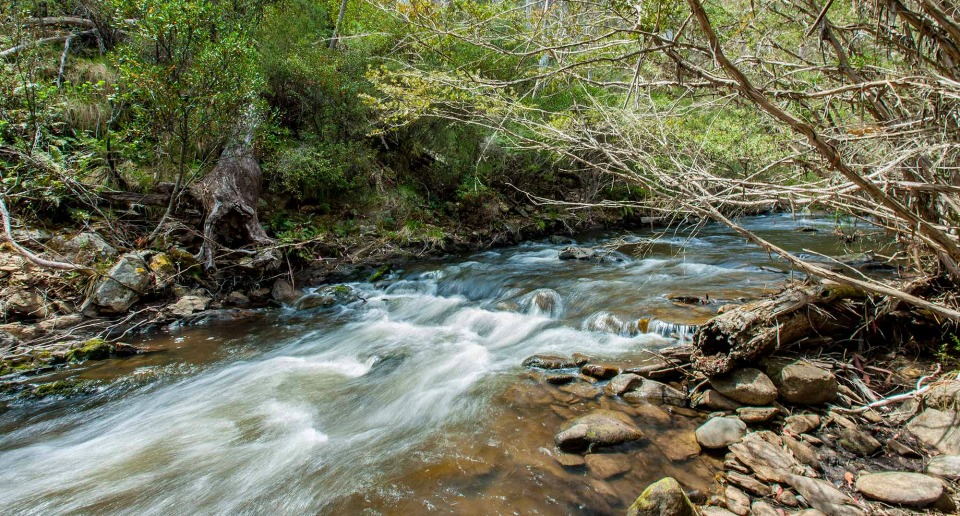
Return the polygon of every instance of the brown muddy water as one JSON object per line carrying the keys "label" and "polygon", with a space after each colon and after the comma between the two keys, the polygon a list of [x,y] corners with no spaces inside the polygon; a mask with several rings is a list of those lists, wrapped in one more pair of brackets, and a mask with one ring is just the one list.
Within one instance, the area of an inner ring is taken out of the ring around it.
{"label": "brown muddy water", "polygon": [[[67,378],[94,381],[92,391],[79,397],[0,399],[0,513],[18,514],[621,514],[649,482],[670,474],[689,489],[708,489],[719,466],[716,457],[696,454],[690,435],[701,420],[686,410],[579,395],[539,381],[518,365],[532,353],[581,353],[622,364],[640,363],[653,351],[689,338],[694,326],[712,315],[718,306],[676,305],[668,297],[686,295],[725,300],[752,298],[776,287],[788,275],[770,270],[778,263],[720,227],[709,225],[693,233],[593,235],[580,240],[580,245],[618,245],[602,262],[561,262],[556,256],[563,245],[537,241],[460,258],[416,264],[376,284],[352,283],[365,299],[328,310],[265,312],[253,320],[176,329],[141,339],[154,352],[126,359],[92,362],[27,380],[38,383]],[[560,466],[552,439],[563,422],[598,407],[626,412],[647,437],[631,445],[598,451],[602,467]],[[776,215],[743,220],[747,226],[792,251],[834,254],[859,251],[837,247],[832,221]],[[818,227],[819,233],[796,231],[797,226]]]}

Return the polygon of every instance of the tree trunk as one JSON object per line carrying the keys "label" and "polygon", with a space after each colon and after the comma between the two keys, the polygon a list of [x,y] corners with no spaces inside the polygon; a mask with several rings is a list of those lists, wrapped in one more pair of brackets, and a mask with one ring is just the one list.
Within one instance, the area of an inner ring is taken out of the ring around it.
{"label": "tree trunk", "polygon": [[193,194],[202,201],[206,214],[203,230],[203,244],[197,258],[208,269],[215,269],[215,258],[214,249],[224,223],[230,218],[235,218],[243,232],[242,238],[251,243],[264,245],[273,243],[260,224],[257,212],[257,205],[261,190],[261,170],[253,154],[253,139],[255,130],[261,120],[255,110],[251,108],[245,112],[244,118],[238,125],[237,131],[221,155],[215,168],[200,181],[193,189]]}
{"label": "tree trunk", "polygon": [[843,333],[852,334],[859,317],[857,313],[846,309],[839,301],[865,295],[862,291],[847,286],[832,285],[789,289],[774,297],[753,302],[734,308],[715,317],[699,328],[694,337],[693,363],[696,369],[710,376],[729,372],[737,366],[750,363],[805,337],[833,336]]}

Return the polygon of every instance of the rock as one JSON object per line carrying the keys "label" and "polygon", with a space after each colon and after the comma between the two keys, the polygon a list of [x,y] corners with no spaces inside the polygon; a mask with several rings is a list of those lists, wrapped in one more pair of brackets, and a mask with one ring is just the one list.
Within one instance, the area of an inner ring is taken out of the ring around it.
{"label": "rock", "polygon": [[629,402],[634,403],[641,401],[671,405],[682,406],[686,404],[687,398],[685,394],[670,386],[653,380],[644,379],[641,385],[632,391],[625,392],[621,397]]}
{"label": "rock", "polygon": [[943,410],[952,409],[960,405],[960,380],[953,380],[938,383],[932,386],[923,396],[923,401],[925,406]]}
{"label": "rock", "polygon": [[643,382],[643,378],[635,374],[629,373],[624,373],[618,375],[612,379],[610,381],[604,389],[606,394],[610,396],[619,396],[626,392],[634,389],[637,387]]}
{"label": "rock", "polygon": [[855,486],[857,491],[869,498],[891,504],[922,507],[932,504],[940,498],[944,490],[943,482],[933,477],[917,473],[901,472],[883,472],[863,475],[857,479]]}
{"label": "rock", "polygon": [[922,442],[927,445],[935,448],[944,454],[960,455],[960,421],[956,412],[951,410],[945,411],[930,408],[923,411],[907,424],[906,428]]}
{"label": "rock", "polygon": [[142,256],[136,253],[129,253],[122,256],[101,281],[91,297],[91,301],[105,313],[122,313],[127,311],[146,291],[152,280],[150,271]]}
{"label": "rock", "polygon": [[742,406],[742,405],[712,389],[708,389],[699,396],[692,402],[692,407],[711,410],[718,410],[733,411]]}
{"label": "rock", "polygon": [[784,482],[787,475],[803,470],[793,457],[779,447],[764,440],[760,433],[753,432],[745,435],[741,441],[730,446],[730,450],[737,459],[751,470],[761,480],[768,482]]}
{"label": "rock", "polygon": [[826,514],[818,510],[814,509],[806,509],[791,514],[790,516],[827,516]]}
{"label": "rock", "polygon": [[557,374],[550,374],[545,377],[545,381],[550,384],[557,385],[565,385],[570,383],[574,381],[577,377],[572,374],[559,373]]}
{"label": "rock", "polygon": [[641,439],[643,435],[639,429],[635,427],[626,415],[613,411],[600,409],[578,418],[568,423],[555,437],[555,442],[562,451],[579,451],[591,446],[611,446]]}
{"label": "rock", "polygon": [[562,249],[559,253],[559,260],[587,260],[592,259],[596,256],[596,252],[592,249],[574,246],[569,246]]}
{"label": "rock", "polygon": [[716,506],[704,506],[706,507],[701,507],[701,511],[704,516],[736,516],[732,512],[724,508]]}
{"label": "rock", "polygon": [[711,449],[724,448],[741,441],[742,438],[746,432],[746,424],[738,418],[732,417],[716,417],[707,421],[696,430],[696,437],[697,441],[702,447]]}
{"label": "rock", "polygon": [[852,453],[862,456],[868,456],[872,454],[882,446],[870,433],[858,429],[842,428],[839,431],[839,444]]}
{"label": "rock", "polygon": [[250,298],[239,291],[231,291],[226,297],[223,302],[225,306],[230,306],[239,307],[246,306],[250,304]]}
{"label": "rock", "polygon": [[809,432],[819,427],[821,423],[821,420],[819,416],[815,414],[800,414],[787,417],[785,420],[784,430],[785,432],[797,435]]}
{"label": "rock", "polygon": [[30,318],[44,318],[48,316],[52,310],[43,297],[37,292],[31,289],[27,289],[12,287],[4,292],[4,296],[3,303],[7,312]]}
{"label": "rock", "polygon": [[769,421],[775,417],[780,411],[774,407],[742,407],[737,410],[737,416],[747,424],[757,424]]}
{"label": "rock", "polygon": [[710,383],[719,393],[739,403],[750,405],[768,405],[777,399],[777,390],[770,378],[758,369],[748,368],[742,368],[727,374],[711,378]]}
{"label": "rock", "polygon": [[94,232],[82,232],[71,238],[69,240],[63,241],[61,237],[54,238],[50,243],[51,247],[57,250],[61,253],[68,259],[73,262],[89,265],[93,264],[99,261],[108,260],[114,257],[118,254],[116,249],[110,245],[98,234]]}
{"label": "rock", "polygon": [[838,385],[835,375],[831,372],[815,366],[803,360],[799,360],[785,364],[774,361],[767,362],[771,379],[776,386],[781,398],[788,403],[813,405],[835,401],[837,397]]}
{"label": "rock", "polygon": [[571,358],[554,355],[535,355],[525,359],[522,363],[523,367],[537,368],[551,370],[572,368],[579,367]]}
{"label": "rock", "polygon": [[666,477],[648,486],[627,511],[627,516],[697,516],[697,509],[690,501],[677,481],[671,477]]}
{"label": "rock", "polygon": [[178,273],[177,268],[168,254],[164,253],[158,253],[152,256],[148,264],[149,270],[153,273],[156,285],[160,288],[166,288],[174,283]]}
{"label": "rock", "polygon": [[856,506],[856,502],[851,498],[826,481],[798,475],[787,475],[785,480],[805,499],[810,506],[826,514],[833,516],[864,516],[863,510]]}
{"label": "rock", "polygon": [[43,331],[52,331],[52,330],[68,328],[76,325],[83,321],[84,317],[80,314],[70,314],[68,315],[58,316],[42,321],[37,324],[38,328]]}
{"label": "rock", "polygon": [[678,462],[687,460],[697,456],[701,453],[701,449],[696,439],[695,433],[685,430],[674,431],[659,433],[656,440],[656,444],[666,457],[672,461]]}
{"label": "rock", "polygon": [[577,367],[581,367],[586,364],[590,362],[590,358],[588,356],[581,353],[572,353],[571,357]]}
{"label": "rock", "polygon": [[175,303],[166,307],[165,312],[170,316],[177,318],[183,318],[195,313],[200,312],[206,309],[210,302],[210,298],[190,295],[183,296]]}
{"label": "rock", "polygon": [[735,487],[728,485],[724,491],[727,509],[739,516],[747,516],[750,512],[750,497]]}
{"label": "rock", "polygon": [[582,367],[581,372],[582,374],[601,380],[610,379],[620,374],[620,368],[609,364],[597,364],[587,364]]}
{"label": "rock", "polygon": [[568,468],[581,467],[586,464],[584,457],[580,455],[560,452],[555,455],[556,461],[561,465]]}
{"label": "rock", "polygon": [[330,308],[339,305],[349,304],[359,300],[359,296],[355,290],[351,287],[346,285],[333,285],[319,288],[312,292],[304,295],[294,302],[294,307],[298,310],[307,310],[319,308]]}
{"label": "rock", "polygon": [[256,302],[267,302],[272,295],[272,290],[264,287],[265,288],[260,288],[249,291],[248,295],[250,299]]}
{"label": "rock", "polygon": [[12,334],[5,331],[0,331],[0,350],[5,349],[11,349],[21,345],[22,343],[19,338],[18,338]]}
{"label": "rock", "polygon": [[601,392],[598,388],[588,383],[582,382],[575,382],[560,387],[560,390],[569,394],[572,394],[581,398],[593,399],[600,396]]}
{"label": "rock", "polygon": [[820,460],[816,451],[809,445],[798,440],[787,434],[783,434],[781,439],[786,448],[791,451],[796,459],[802,463],[816,469],[820,467]]}
{"label": "rock", "polygon": [[628,458],[618,454],[588,454],[584,458],[587,467],[592,475],[603,480],[625,473],[631,469],[631,464]]}
{"label": "rock", "polygon": [[727,481],[732,484],[757,497],[763,497],[771,494],[771,490],[769,486],[750,476],[733,471],[726,472]]}
{"label": "rock", "polygon": [[295,289],[291,283],[285,279],[277,279],[274,283],[271,292],[273,299],[285,305],[291,304],[301,297],[303,296],[302,292],[297,289]]}
{"label": "rock", "polygon": [[770,504],[762,500],[758,500],[753,502],[751,506],[751,516],[779,516],[779,514],[775,508]]}
{"label": "rock", "polygon": [[960,455],[942,455],[932,458],[926,468],[926,473],[940,477],[955,480],[960,479]]}
{"label": "rock", "polygon": [[800,504],[796,497],[792,492],[788,490],[784,490],[781,488],[778,494],[774,494],[774,500],[783,505],[789,507],[796,507]]}

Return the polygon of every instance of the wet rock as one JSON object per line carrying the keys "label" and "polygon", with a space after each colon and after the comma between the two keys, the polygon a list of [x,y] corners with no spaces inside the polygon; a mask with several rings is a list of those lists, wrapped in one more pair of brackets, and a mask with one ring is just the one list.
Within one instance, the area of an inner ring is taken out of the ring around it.
{"label": "wet rock", "polygon": [[942,482],[938,479],[917,473],[901,472],[885,472],[881,473],[867,474],[857,479],[855,486],[858,491],[868,498],[892,504],[920,507],[930,505],[939,499],[943,493],[944,489]]}
{"label": "wet rock", "polygon": [[696,408],[711,410],[725,410],[732,411],[741,407],[742,405],[714,390],[710,389],[704,392],[693,401],[692,405]]}
{"label": "wet rock", "polygon": [[785,419],[784,432],[791,433],[797,435],[809,432],[819,427],[821,423],[821,420],[819,416],[815,414],[801,414],[797,415],[789,416]]}
{"label": "wet rock", "polygon": [[727,481],[732,484],[755,496],[762,497],[772,494],[769,486],[750,476],[733,471],[726,473]]}
{"label": "wet rock", "polygon": [[697,456],[701,453],[701,449],[698,443],[694,432],[686,431],[673,431],[669,432],[659,433],[656,440],[657,445],[667,458],[674,462],[684,461]]}
{"label": "wet rock", "polygon": [[926,468],[926,473],[940,477],[955,480],[960,479],[960,455],[942,455],[932,458]]}
{"label": "wet rock", "polygon": [[643,401],[655,403],[682,406],[686,404],[687,398],[685,394],[670,386],[653,380],[645,379],[635,390],[624,393],[621,397],[630,402],[636,402]]}
{"label": "wet rock", "polygon": [[826,481],[798,475],[787,475],[786,480],[807,502],[812,507],[826,514],[833,516],[864,516],[863,510],[856,506],[856,502],[851,498]]}
{"label": "wet rock", "polygon": [[619,454],[589,454],[584,457],[585,462],[588,469],[593,476],[604,480],[625,473],[631,469],[631,464],[628,458]]}
{"label": "wet rock", "polygon": [[646,378],[657,380],[669,380],[681,378],[684,374],[682,369],[664,360],[658,360],[654,363],[650,363],[626,368],[625,372],[633,373]]}
{"label": "wet rock", "polygon": [[728,485],[724,491],[727,509],[739,516],[747,516],[750,512],[750,497],[735,487]]}
{"label": "wet rock", "polygon": [[627,516],[697,516],[697,509],[690,501],[677,481],[671,477],[666,477],[648,486],[627,511]]}
{"label": "wet rock", "polygon": [[581,367],[586,364],[590,362],[590,358],[588,356],[581,353],[572,353],[571,357],[577,367]]}
{"label": "wet rock", "polygon": [[598,397],[601,395],[601,391],[596,387],[584,382],[575,382],[560,387],[560,391],[576,396],[580,398],[593,399]]}
{"label": "wet rock", "polygon": [[250,298],[239,291],[231,291],[226,297],[223,302],[225,306],[241,307],[246,306],[250,304]]}
{"label": "wet rock", "polygon": [[558,316],[562,311],[562,298],[557,292],[551,289],[538,289],[533,292],[522,301],[521,305],[528,314],[535,315],[542,315],[552,317]]}
{"label": "wet rock", "polygon": [[587,364],[582,367],[581,372],[582,374],[601,380],[610,379],[620,374],[620,368],[609,364]]}
{"label": "wet rock", "polygon": [[523,367],[537,368],[549,370],[573,368],[578,366],[571,358],[555,355],[535,355],[525,359],[522,363]]}
{"label": "wet rock", "polygon": [[742,407],[736,410],[737,416],[747,424],[757,424],[769,421],[775,417],[780,411],[774,407]]}
{"label": "wet rock", "polygon": [[781,439],[786,448],[791,451],[796,459],[802,463],[814,468],[819,468],[820,464],[820,460],[816,451],[809,445],[798,440],[787,434],[783,434]]}
{"label": "wet rock", "polygon": [[634,389],[637,387],[644,381],[643,378],[635,374],[629,373],[622,373],[611,379],[605,388],[605,393],[610,396],[619,396],[626,392]]}
{"label": "wet rock", "polygon": [[710,379],[710,385],[721,394],[739,403],[750,405],[768,405],[777,399],[777,390],[770,378],[760,370],[751,368],[742,368],[725,375],[718,376]]}
{"label": "wet rock", "polygon": [[803,360],[800,360],[784,364],[777,361],[768,361],[768,372],[782,399],[789,403],[813,405],[835,401],[837,397],[838,385],[835,375],[831,372],[813,365]]}
{"label": "wet rock", "polygon": [[210,302],[210,298],[206,297],[190,295],[183,296],[175,303],[166,307],[164,311],[170,316],[177,318],[183,318],[206,309]]}
{"label": "wet rock", "polygon": [[775,508],[770,504],[766,502],[761,500],[757,500],[752,503],[751,508],[751,516],[779,516],[779,514]]}
{"label": "wet rock", "polygon": [[127,311],[146,291],[152,280],[151,274],[142,256],[136,253],[129,253],[122,256],[101,281],[91,298],[92,303],[98,306],[101,311],[108,313],[122,313]]}
{"label": "wet rock", "polygon": [[152,273],[158,288],[164,288],[168,287],[174,283],[178,273],[177,268],[168,254],[164,253],[158,253],[152,256],[148,264],[148,268]]}
{"label": "wet rock", "polygon": [[572,468],[581,467],[586,464],[584,457],[580,455],[560,452],[555,455],[556,460],[562,467]]}
{"label": "wet rock", "polygon": [[301,297],[303,296],[302,292],[297,289],[286,279],[277,279],[274,283],[271,292],[273,299],[283,304],[291,304]]}
{"label": "wet rock", "polygon": [[568,374],[561,373],[557,374],[552,374],[545,376],[545,382],[555,385],[563,385],[568,384],[574,381],[577,377],[572,374]]}
{"label": "wet rock", "polygon": [[595,258],[596,254],[595,250],[588,248],[573,246],[567,246],[559,252],[559,260],[589,260]]}
{"label": "wet rock", "polygon": [[555,437],[555,442],[560,449],[566,451],[579,451],[591,446],[610,446],[638,440],[644,437],[641,431],[630,422],[629,417],[621,413],[600,409],[567,423]]}
{"label": "wet rock", "polygon": [[839,431],[839,444],[844,448],[852,453],[862,456],[869,456],[879,449],[882,445],[871,434],[862,430],[853,428],[841,428]]}
{"label": "wet rock", "polygon": [[930,408],[923,411],[907,424],[906,428],[922,442],[927,445],[935,448],[945,454],[960,455],[960,421],[956,412],[949,410],[943,411]]}
{"label": "wet rock", "polygon": [[696,430],[696,437],[697,441],[702,447],[711,449],[724,448],[741,441],[746,431],[746,424],[738,418],[732,417],[717,417],[709,420]]}

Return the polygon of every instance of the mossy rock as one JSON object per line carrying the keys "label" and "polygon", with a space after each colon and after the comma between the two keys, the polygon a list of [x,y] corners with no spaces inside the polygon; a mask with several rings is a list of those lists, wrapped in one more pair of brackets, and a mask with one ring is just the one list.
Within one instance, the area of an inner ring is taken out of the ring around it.
{"label": "mossy rock", "polygon": [[80,362],[88,360],[100,360],[108,358],[114,353],[115,346],[100,338],[95,338],[83,343],[81,346],[68,350],[65,357],[68,362]]}
{"label": "mossy rock", "polygon": [[379,268],[368,278],[368,282],[373,283],[381,279],[390,273],[391,269],[389,265],[384,265]]}
{"label": "mossy rock", "polygon": [[627,511],[627,516],[699,516],[697,509],[688,498],[677,481],[671,477],[666,477],[647,487]]}
{"label": "mossy rock", "polygon": [[60,396],[67,397],[91,393],[95,389],[96,382],[91,380],[69,379],[65,379],[38,385],[31,390],[24,394],[30,397],[37,398],[44,398],[52,396]]}

